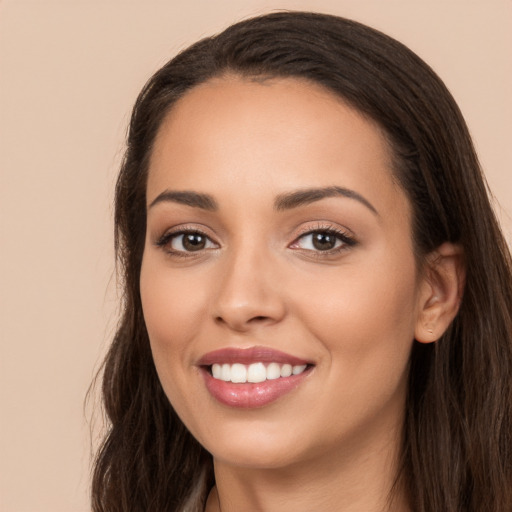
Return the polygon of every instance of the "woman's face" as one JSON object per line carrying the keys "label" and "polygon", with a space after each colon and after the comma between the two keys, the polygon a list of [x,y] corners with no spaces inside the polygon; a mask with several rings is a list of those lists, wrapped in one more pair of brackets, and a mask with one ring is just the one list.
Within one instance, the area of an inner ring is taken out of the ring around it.
{"label": "woman's face", "polygon": [[408,361],[420,307],[423,286],[416,269],[411,237],[411,213],[407,198],[392,176],[389,150],[378,128],[335,96],[316,85],[293,79],[253,81],[233,77],[214,79],[189,91],[173,108],[160,128],[152,155],[147,188],[148,220],[140,283],[144,315],[157,371],[165,392],[184,424],[217,461],[245,467],[280,467],[360,449],[378,449],[398,437],[403,417]]}

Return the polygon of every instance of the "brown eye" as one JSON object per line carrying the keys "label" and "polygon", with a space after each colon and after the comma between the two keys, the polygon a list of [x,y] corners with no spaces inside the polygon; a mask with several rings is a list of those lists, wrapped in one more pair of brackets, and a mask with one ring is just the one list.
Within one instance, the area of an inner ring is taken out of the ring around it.
{"label": "brown eye", "polygon": [[336,244],[338,240],[334,234],[323,232],[317,232],[311,234],[312,238],[312,244],[314,248],[320,251],[324,251],[329,250],[335,248]]}
{"label": "brown eye", "polygon": [[206,244],[206,238],[202,235],[198,233],[193,233],[189,234],[184,234],[182,242],[184,248],[188,251],[195,251],[200,250],[205,248]]}
{"label": "brown eye", "polygon": [[332,231],[326,230],[321,231],[313,231],[305,234],[300,237],[295,244],[299,248],[312,251],[321,252],[325,252],[340,248],[346,244],[350,244],[349,240],[344,236]]}
{"label": "brown eye", "polygon": [[296,239],[291,246],[291,248],[304,250],[319,254],[331,255],[358,244],[351,234],[332,228],[323,229],[319,228],[305,233]]}
{"label": "brown eye", "polygon": [[205,235],[199,232],[182,232],[173,234],[170,243],[170,249],[177,252],[195,252],[215,247],[215,244]]}

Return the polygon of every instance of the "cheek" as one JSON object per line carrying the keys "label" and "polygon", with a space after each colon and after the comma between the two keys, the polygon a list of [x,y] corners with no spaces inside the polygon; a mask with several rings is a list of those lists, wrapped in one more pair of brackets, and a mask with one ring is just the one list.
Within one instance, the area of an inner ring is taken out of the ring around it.
{"label": "cheek", "polygon": [[140,288],[143,312],[154,361],[160,380],[165,391],[169,398],[178,395],[173,388],[185,379],[185,372],[191,366],[193,359],[191,352],[192,340],[197,337],[200,326],[199,319],[203,316],[205,299],[202,292],[203,287],[194,286],[194,281],[181,279],[171,271],[153,258],[148,257],[143,260],[141,271]]}
{"label": "cheek", "polygon": [[152,354],[157,373],[163,389],[174,409],[186,424],[193,424],[193,415],[191,418],[189,411],[200,410],[201,405],[198,395],[192,392],[184,393],[190,386],[190,370],[193,359],[190,341],[196,338],[200,323],[196,320],[201,317],[204,300],[200,294],[201,287],[194,286],[188,279],[186,283],[154,258],[146,257],[143,261],[141,272],[140,287],[142,306]]}
{"label": "cheek", "polygon": [[408,363],[414,335],[414,273],[405,271],[406,277],[368,270],[360,275],[353,272],[352,276],[331,284],[338,292],[329,294],[329,298],[322,303],[321,298],[309,296],[310,304],[316,303],[315,309],[306,319],[312,332],[328,354],[322,370],[327,376],[326,389],[336,390],[332,402],[317,407],[328,407],[322,411],[324,415],[335,410],[350,412],[343,421],[345,426],[342,430],[333,424],[332,436],[338,437],[342,431],[363,432],[362,424],[373,428],[380,424],[394,425],[401,421],[406,391]]}
{"label": "cheek", "polygon": [[301,313],[319,341],[326,346],[335,370],[346,374],[375,377],[379,374],[394,375],[401,375],[406,368],[414,336],[416,292],[414,263],[410,263],[405,258],[399,268],[386,264],[365,266],[358,269],[347,269],[328,283],[329,293],[321,292],[315,285],[303,295],[309,299]]}
{"label": "cheek", "polygon": [[198,319],[202,316],[205,299],[203,291],[205,287],[197,286],[193,279],[186,279],[180,278],[180,273],[175,273],[154,261],[155,258],[148,257],[144,259],[141,270],[140,288],[143,312],[150,340],[156,344],[166,344],[178,349],[180,345],[186,345],[188,339],[194,336],[194,332],[199,326]]}

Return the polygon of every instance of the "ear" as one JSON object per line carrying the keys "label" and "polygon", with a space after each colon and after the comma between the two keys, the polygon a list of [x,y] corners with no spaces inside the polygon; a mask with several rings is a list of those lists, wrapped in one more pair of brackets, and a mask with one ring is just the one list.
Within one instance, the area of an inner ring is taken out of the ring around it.
{"label": "ear", "polygon": [[455,317],[459,309],[463,293],[465,281],[465,269],[463,252],[460,246],[450,243],[445,243],[427,256],[422,278],[421,278],[417,320],[415,330],[415,338],[418,342],[427,343],[437,341],[447,329]]}

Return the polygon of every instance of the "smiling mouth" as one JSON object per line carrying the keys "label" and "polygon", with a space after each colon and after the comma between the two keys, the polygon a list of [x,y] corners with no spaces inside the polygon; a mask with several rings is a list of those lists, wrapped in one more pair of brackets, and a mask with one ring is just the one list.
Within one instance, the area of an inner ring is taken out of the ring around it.
{"label": "smiling mouth", "polygon": [[313,362],[266,347],[257,346],[245,349],[235,348],[224,348],[204,355],[198,362],[206,387],[212,396],[224,405],[240,408],[258,408],[269,404],[286,395],[304,382],[311,373],[315,366]]}
{"label": "smiling mouth", "polygon": [[256,362],[249,365],[238,363],[230,364],[226,363],[222,364],[216,363],[209,367],[209,373],[215,379],[226,382],[239,383],[260,383],[269,380],[275,380],[301,374],[311,365],[303,364],[299,365],[283,364],[272,362],[266,364],[262,362]]}
{"label": "smiling mouth", "polygon": [[201,366],[203,376],[206,387],[212,396],[221,403],[231,407],[247,409],[263,407],[272,403],[289,393],[305,381],[314,368],[311,364],[292,365],[288,363],[281,364],[274,362],[266,364],[262,362],[250,363],[252,364],[232,363],[215,363],[210,366]]}

